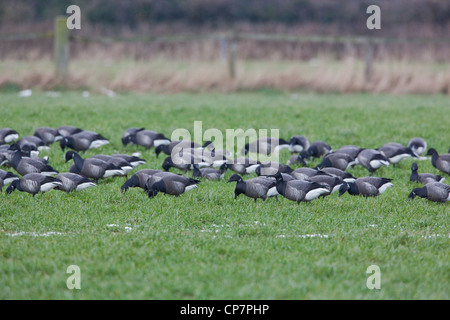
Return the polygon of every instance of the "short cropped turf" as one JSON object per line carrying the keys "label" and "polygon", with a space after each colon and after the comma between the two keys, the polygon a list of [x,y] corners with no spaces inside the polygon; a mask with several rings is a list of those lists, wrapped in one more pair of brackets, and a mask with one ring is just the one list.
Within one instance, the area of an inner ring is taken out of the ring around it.
{"label": "short cropped turf", "polygon": [[[346,194],[340,197],[336,194],[299,205],[282,197],[256,202],[242,195],[234,201],[234,183],[225,183],[233,172],[227,172],[224,181],[202,181],[197,189],[176,197],[159,194],[150,200],[142,189],[134,188],[122,195],[120,188],[127,178],[118,177],[101,180],[97,187],[69,194],[54,190],[36,197],[16,191],[10,195],[0,194],[0,299],[327,299],[448,299],[450,291],[449,236],[449,206],[418,198],[408,202],[407,195],[417,185],[409,181],[411,158],[395,166],[381,168],[373,175],[393,179],[394,186],[379,197],[367,199]],[[0,93],[0,127],[13,127],[21,136],[32,135],[36,127],[70,125],[98,132],[110,139],[110,144],[81,154],[84,158],[95,154],[132,153],[139,151],[148,164],[136,168],[130,174],[145,168],[160,169],[164,156],[138,146],[122,146],[121,137],[127,127],[141,127],[162,132],[170,137],[174,129],[185,128],[193,134],[194,121],[202,121],[203,129],[279,129],[280,137],[287,139],[296,134],[305,135],[310,141],[325,140],[335,149],[348,143],[374,149],[388,142],[407,144],[410,138],[418,136],[427,140],[429,146],[444,154],[450,146],[450,99],[445,96],[397,96],[288,93],[263,90],[258,92],[225,94],[198,93],[168,95],[123,93],[112,98],[98,93],[86,98],[79,92],[63,92],[56,98],[37,91],[29,98],[19,98],[17,93]],[[61,172],[67,171],[73,162],[65,163],[63,150],[56,144],[41,156],[48,155],[52,166]],[[72,290],[67,287],[68,269],[72,264],[79,267],[81,288]],[[380,289],[369,289],[367,268],[377,265],[380,271]],[[429,160],[418,161],[420,172],[438,173]],[[366,169],[358,166],[348,171],[358,177],[369,175]],[[285,163],[291,154],[283,149],[280,162]]]}

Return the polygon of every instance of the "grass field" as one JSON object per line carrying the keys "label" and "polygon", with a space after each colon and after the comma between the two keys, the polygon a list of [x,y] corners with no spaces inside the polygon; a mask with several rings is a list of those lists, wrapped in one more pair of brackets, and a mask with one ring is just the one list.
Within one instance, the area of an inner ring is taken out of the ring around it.
{"label": "grass field", "polygon": [[[35,196],[16,191],[10,195],[0,194],[0,299],[412,299],[448,299],[450,291],[449,222],[450,207],[418,198],[409,202],[406,198],[415,185],[409,181],[411,160],[405,160],[396,167],[381,168],[375,175],[392,178],[395,186],[379,197],[367,199],[345,195],[339,198],[337,194],[308,203],[297,204],[281,197],[279,203],[274,199],[255,203],[245,195],[233,200],[234,183],[203,181],[197,189],[176,198],[161,194],[150,200],[141,189],[131,189],[123,195],[119,190],[126,178],[111,178],[100,182],[98,187],[71,194],[53,191]],[[449,149],[449,96],[320,95],[305,93],[294,94],[265,90],[253,93],[156,95],[124,93],[112,98],[98,94],[84,99],[79,92],[64,92],[56,99],[39,92],[28,98],[19,98],[16,93],[0,93],[0,127],[12,127],[22,135],[31,135],[38,126],[72,125],[99,132],[110,139],[111,143],[83,155],[141,152],[148,163],[135,169],[160,168],[164,157],[156,158],[154,151],[134,146],[123,147],[120,138],[127,127],[144,127],[170,135],[175,128],[193,129],[194,120],[203,120],[203,129],[279,128],[281,137],[288,139],[295,134],[304,134],[310,141],[325,140],[335,149],[347,143],[365,147],[379,147],[388,141],[407,144],[410,138],[420,135],[442,154]],[[49,156],[52,165],[61,172],[67,171],[72,163],[64,163],[64,154],[57,144],[41,154]],[[369,290],[366,285],[367,267],[378,265],[381,272],[381,289]],[[81,290],[69,290],[66,285],[69,265],[78,265],[81,272]],[[438,173],[428,160],[419,162],[419,172]],[[349,170],[357,177],[369,174],[361,166]],[[291,155],[283,149],[282,163]]]}

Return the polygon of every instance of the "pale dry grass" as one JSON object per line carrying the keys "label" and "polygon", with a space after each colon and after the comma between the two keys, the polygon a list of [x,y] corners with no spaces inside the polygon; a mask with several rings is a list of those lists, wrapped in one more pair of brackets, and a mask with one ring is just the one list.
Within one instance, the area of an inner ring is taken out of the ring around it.
{"label": "pale dry grass", "polygon": [[326,56],[304,61],[290,61],[274,59],[261,61],[257,60],[248,61],[238,60],[236,64],[236,75],[234,79],[230,79],[226,62],[220,59],[200,61],[196,60],[171,60],[160,58],[141,60],[128,59],[116,60],[98,56],[91,59],[72,59],[68,76],[64,84],[55,76],[53,62],[47,59],[29,61],[7,60],[0,62],[0,87],[10,83],[16,84],[22,88],[32,88],[46,90],[64,87],[71,89],[86,89],[94,91],[100,91],[105,88],[119,92],[124,91],[147,92],[180,92],[184,91],[199,92],[209,91],[228,92],[239,90],[275,89],[292,91],[297,90],[309,90],[319,92],[340,92],[344,93],[365,92],[403,94],[410,93],[433,94],[450,94],[450,69],[447,64],[413,62],[405,60],[374,61],[370,79],[365,78],[363,61],[353,58],[347,58],[338,61]]}

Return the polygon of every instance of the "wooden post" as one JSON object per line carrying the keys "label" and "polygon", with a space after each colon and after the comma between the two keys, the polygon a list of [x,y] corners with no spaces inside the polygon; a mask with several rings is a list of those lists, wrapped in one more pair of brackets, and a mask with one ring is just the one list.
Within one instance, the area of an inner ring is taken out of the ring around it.
{"label": "wooden post", "polygon": [[373,46],[370,41],[368,38],[365,44],[365,79],[366,81],[370,81],[372,70],[373,50]]}
{"label": "wooden post", "polygon": [[62,80],[64,79],[67,74],[69,61],[69,53],[70,49],[69,42],[69,29],[67,28],[66,21],[67,18],[64,16],[59,16],[55,18],[54,41],[54,55],[56,75]]}
{"label": "wooden post", "polygon": [[236,36],[234,32],[233,32],[231,36],[228,40],[228,51],[227,55],[228,61],[228,72],[231,79],[235,79],[235,65],[236,45]]}

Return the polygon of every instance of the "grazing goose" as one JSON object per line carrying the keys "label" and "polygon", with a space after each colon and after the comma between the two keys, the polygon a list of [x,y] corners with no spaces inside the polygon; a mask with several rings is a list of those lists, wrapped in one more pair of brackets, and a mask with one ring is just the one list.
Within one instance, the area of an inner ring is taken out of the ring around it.
{"label": "grazing goose", "polygon": [[276,173],[274,176],[276,180],[276,189],[278,193],[289,200],[294,201],[298,204],[303,201],[308,202],[313,200],[317,198],[322,195],[327,194],[330,192],[328,185],[320,183],[303,180],[295,180],[285,181],[280,173]]}
{"label": "grazing goose", "polygon": [[66,147],[74,150],[78,152],[92,149],[97,148],[106,144],[109,144],[109,142],[106,138],[99,134],[95,132],[89,131],[84,131],[68,136],[63,137],[60,141],[60,148],[64,151]]}
{"label": "grazing goose", "polygon": [[1,129],[0,130],[0,145],[5,144],[9,144],[13,142],[18,139],[19,139],[19,135],[18,132],[10,128],[3,128]]}
{"label": "grazing goose", "polygon": [[298,163],[305,166],[307,165],[307,163],[303,157],[298,154],[293,154],[288,160],[286,164],[289,166],[294,165]]}
{"label": "grazing goose", "polygon": [[322,141],[316,141],[312,143],[311,144],[310,146],[306,151],[302,151],[300,154],[302,158],[305,158],[309,160],[311,157],[314,158],[319,158],[323,156],[332,152],[333,152],[333,149],[326,142]]}
{"label": "grazing goose", "polygon": [[21,175],[23,176],[30,173],[39,173],[43,175],[50,176],[54,176],[58,174],[58,171],[51,167],[46,160],[38,158],[31,158],[23,157],[23,153],[20,151],[15,151],[14,155],[10,163],[15,170]]}
{"label": "grazing goose", "polygon": [[32,194],[34,198],[34,196],[39,192],[43,193],[51,190],[57,187],[62,185],[61,181],[53,177],[46,176],[38,173],[32,173],[24,175],[20,180],[14,180],[7,189],[5,193],[10,194],[16,189],[22,192],[26,192]]}
{"label": "grazing goose", "polygon": [[82,132],[83,130],[77,127],[71,126],[61,126],[56,129],[59,135],[63,137],[69,136]]}
{"label": "grazing goose", "polygon": [[303,151],[308,149],[310,146],[310,144],[307,138],[303,136],[299,135],[294,135],[296,136],[292,136],[289,141],[289,151],[293,153],[299,153]]}
{"label": "grazing goose", "polygon": [[411,171],[410,181],[415,182],[419,182],[425,184],[431,183],[434,182],[442,182],[446,179],[442,177],[441,176],[428,173],[418,173],[418,167],[417,163],[414,162],[411,167],[412,173]]}
{"label": "grazing goose", "polygon": [[15,174],[11,172],[2,170],[0,168],[0,178],[3,182],[3,185],[7,185],[11,183],[13,182],[11,181],[17,180],[20,178]]}
{"label": "grazing goose", "polygon": [[336,152],[334,153],[330,153],[326,155],[322,161],[316,168],[317,169],[321,169],[327,167],[331,167],[339,169],[343,171],[345,171],[352,166],[356,164],[355,159],[351,156],[345,153],[340,153]]}
{"label": "grazing goose", "polygon": [[172,167],[183,170],[185,174],[188,170],[192,170],[194,165],[196,164],[200,167],[208,167],[211,165],[208,163],[203,161],[202,153],[200,149],[198,152],[195,152],[195,149],[183,149],[182,154],[178,154],[174,156],[170,157],[166,157],[163,162],[162,167],[165,171],[169,171]]}
{"label": "grazing goose", "polygon": [[437,202],[441,202],[445,203],[450,200],[450,185],[445,184],[438,182],[434,182],[432,183],[427,183],[424,187],[420,188],[414,188],[411,192],[408,197],[409,200],[413,200],[417,196],[422,197],[420,198],[425,198],[430,201]]}
{"label": "grazing goose", "polygon": [[149,198],[153,198],[160,192],[178,197],[180,195],[190,190],[197,188],[197,184],[201,181],[190,178],[166,172],[164,176],[154,179],[155,174],[151,176],[147,181],[145,188]]}
{"label": "grazing goose", "polygon": [[352,159],[356,161],[358,154],[364,149],[359,147],[355,145],[345,145],[334,151],[337,153],[344,153],[349,155],[353,158]]}
{"label": "grazing goose", "polygon": [[310,160],[312,156],[312,158],[319,158],[332,152],[333,152],[332,148],[325,142],[321,141],[314,141],[307,150],[301,151],[296,160],[296,161],[306,166],[308,164],[306,160]]}
{"label": "grazing goose", "polygon": [[254,198],[255,203],[259,197],[265,201],[269,197],[275,196],[275,197],[279,194],[276,190],[276,180],[272,179],[268,177],[258,177],[250,179],[244,181],[241,176],[237,174],[233,174],[226,183],[236,182],[236,186],[234,191],[235,199],[241,194],[243,194],[250,198]]}
{"label": "grazing goose", "polygon": [[15,143],[20,147],[18,148],[23,149],[27,147],[31,149],[32,150],[36,150],[40,151],[44,150],[48,150],[49,148],[42,139],[36,136],[25,136]]}
{"label": "grazing goose", "polygon": [[431,155],[432,157],[431,162],[434,167],[440,171],[446,173],[450,175],[450,153],[439,155],[436,149],[432,148],[430,148],[427,152],[426,156],[427,155]]}
{"label": "grazing goose", "polygon": [[426,141],[422,138],[418,137],[415,137],[410,140],[408,144],[408,148],[410,148],[415,154],[419,156],[423,154],[427,149],[427,145]]}
{"label": "grazing goose", "polygon": [[119,168],[124,172],[125,176],[134,168],[130,163],[122,158],[118,157],[108,156],[110,155],[98,154],[100,155],[95,155],[90,158],[97,159],[99,159],[112,164]]}
{"label": "grazing goose", "polygon": [[384,166],[389,166],[389,161],[381,152],[374,149],[364,149],[359,153],[357,158],[358,164],[362,165],[365,168],[372,174],[373,173],[381,167]]}
{"label": "grazing goose", "polygon": [[408,158],[413,157],[417,157],[417,155],[409,148],[397,143],[387,143],[377,150],[379,151],[389,160],[390,164],[393,164],[394,166],[402,160]]}
{"label": "grazing goose", "polygon": [[[164,145],[170,144],[170,139],[166,138],[164,134],[153,131],[143,129],[145,128],[142,128],[126,132],[122,138],[122,142],[125,147],[129,143],[145,147],[147,149],[154,147],[158,147],[159,145],[166,144]],[[130,129],[135,129],[134,127]]]}
{"label": "grazing goose", "polygon": [[65,155],[66,163],[73,158],[75,166],[76,171],[72,173],[77,173],[85,177],[92,179],[97,183],[99,179],[101,179],[116,176],[123,176],[125,172],[118,167],[110,163],[108,163],[102,160],[93,158],[83,159],[80,155],[73,151],[68,151]]}
{"label": "grazing goose", "polygon": [[307,180],[311,177],[317,175],[327,175],[327,173],[323,172],[323,171],[311,168],[300,168],[296,169],[290,173],[289,174],[295,178],[297,180]]}
{"label": "grazing goose", "polygon": [[219,168],[221,169],[207,168],[199,168],[199,164],[194,164],[193,169],[193,178],[205,178],[208,180],[218,180],[223,179],[224,175],[227,170],[227,164],[225,163]]}
{"label": "grazing goose", "polygon": [[244,157],[241,157],[236,159],[227,161],[227,168],[241,175],[246,174],[254,173],[261,163],[259,161]]}
{"label": "grazing goose", "polygon": [[140,165],[146,164],[146,161],[143,159],[136,156],[123,154],[115,154],[111,156],[113,157],[117,157],[123,159],[129,163],[134,167],[136,167]]}
{"label": "grazing goose", "polygon": [[351,195],[357,195],[365,197],[375,197],[380,195],[386,191],[389,188],[393,187],[393,184],[391,183],[392,179],[385,178],[371,177],[363,177],[355,180],[355,182],[344,182],[342,186],[339,189],[339,197],[343,195],[346,191]]}
{"label": "grazing goose", "polygon": [[59,173],[56,177],[56,179],[60,181],[61,185],[55,188],[58,190],[63,191],[68,193],[74,191],[81,191],[87,188],[96,186],[96,184],[91,180],[78,174],[70,173]]}
{"label": "grazing goose", "polygon": [[319,170],[327,174],[332,176],[336,176],[341,178],[346,182],[353,182],[357,179],[353,175],[349,173],[339,169],[331,167],[326,167]]}
{"label": "grazing goose", "polygon": [[121,192],[124,193],[131,187],[138,187],[144,189],[147,181],[151,176],[158,173],[162,173],[163,172],[159,170],[149,169],[142,169],[137,172],[121,186]]}
{"label": "grazing goose", "polygon": [[62,139],[62,135],[59,134],[57,130],[52,128],[46,127],[40,127],[35,130],[34,135],[35,136],[39,138],[43,141],[44,141],[45,145],[48,146],[53,143]]}
{"label": "grazing goose", "polygon": [[310,177],[307,181],[315,182],[323,185],[327,185],[330,192],[322,194],[321,197],[324,197],[330,195],[335,192],[339,190],[339,188],[343,185],[344,181],[341,177],[324,175],[315,175],[317,176]]}
{"label": "grazing goose", "polygon": [[203,161],[207,163],[214,168],[216,168],[220,167],[229,160],[227,158],[228,152],[224,150],[206,149],[202,151],[202,155]]}
{"label": "grazing goose", "polygon": [[242,156],[246,155],[250,152],[252,153],[256,153],[265,155],[269,155],[273,153],[277,153],[281,150],[285,148],[289,148],[289,143],[283,139],[271,138],[270,136],[265,138],[261,138],[251,143],[247,143],[242,150],[241,153]]}
{"label": "grazing goose", "polygon": [[274,175],[278,172],[282,173],[286,173],[288,174],[294,171],[292,168],[287,165],[285,165],[272,161],[268,162],[261,163],[256,169],[255,172],[258,176],[270,176]]}
{"label": "grazing goose", "polygon": [[202,146],[194,142],[183,140],[176,140],[178,141],[173,141],[168,144],[162,144],[155,148],[155,152],[157,156],[158,157],[161,152],[163,152],[167,155],[171,156],[172,152],[177,153],[178,153],[183,149],[187,149],[185,148],[191,149],[191,148],[195,149],[199,148],[203,149]]}

